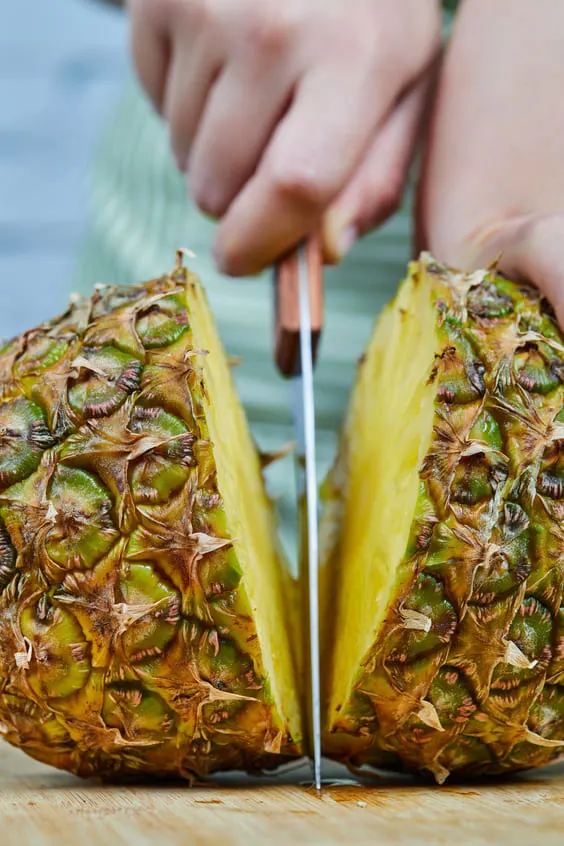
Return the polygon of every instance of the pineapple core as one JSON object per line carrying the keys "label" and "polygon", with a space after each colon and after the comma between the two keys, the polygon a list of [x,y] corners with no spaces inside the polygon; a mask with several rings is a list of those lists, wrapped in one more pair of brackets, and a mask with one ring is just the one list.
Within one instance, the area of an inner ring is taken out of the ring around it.
{"label": "pineapple core", "polygon": [[429,378],[437,347],[435,315],[429,289],[411,276],[403,285],[395,301],[384,310],[363,361],[352,399],[340,460],[346,464],[337,471],[347,479],[341,527],[337,527],[338,549],[334,554],[329,579],[334,580],[330,596],[337,597],[336,606],[327,608],[327,617],[337,616],[332,626],[335,638],[332,665],[326,671],[329,692],[326,728],[330,731],[342,708],[350,699],[361,666],[378,635],[389,604],[398,567],[404,557],[419,491],[419,469],[431,442],[436,388]]}
{"label": "pineapple core", "polygon": [[[296,666],[288,646],[289,632],[288,610],[291,598],[284,596],[285,585],[276,551],[276,527],[272,518],[272,509],[264,490],[258,453],[252,440],[243,410],[236,394],[226,357],[201,288],[196,286],[189,301],[195,348],[209,351],[202,364],[206,394],[204,398],[207,425],[213,445],[218,481],[229,522],[229,530],[243,574],[243,582],[248,596],[261,650],[262,662],[276,709],[288,725],[291,736],[297,741],[302,735],[300,704],[296,680]],[[222,398],[219,408],[211,399]]]}

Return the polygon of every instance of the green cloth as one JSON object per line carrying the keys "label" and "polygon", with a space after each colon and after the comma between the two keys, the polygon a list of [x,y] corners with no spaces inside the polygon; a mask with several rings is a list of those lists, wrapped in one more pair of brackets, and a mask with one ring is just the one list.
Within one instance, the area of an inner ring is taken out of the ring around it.
{"label": "green cloth", "polygon": [[[278,376],[272,361],[272,292],[269,276],[235,281],[219,275],[210,259],[214,225],[200,214],[188,197],[184,180],[176,171],[169,150],[167,131],[133,81],[128,86],[117,113],[103,141],[93,180],[91,226],[76,285],[81,292],[91,292],[94,283],[129,283],[158,276],[173,265],[177,247],[189,247],[198,257],[188,263],[204,282],[227,352],[242,357],[243,363],[235,369],[236,382],[258,444],[263,451],[275,450],[292,439],[288,399],[288,385]],[[383,229],[359,242],[339,268],[326,271],[326,321],[316,376],[316,400],[319,471],[323,477],[333,458],[336,439],[354,377],[356,362],[369,338],[377,313],[393,295],[410,256],[410,216],[408,199],[403,210]],[[292,554],[294,501],[292,461],[290,457],[272,465],[267,475],[269,490],[278,503],[285,547]]]}

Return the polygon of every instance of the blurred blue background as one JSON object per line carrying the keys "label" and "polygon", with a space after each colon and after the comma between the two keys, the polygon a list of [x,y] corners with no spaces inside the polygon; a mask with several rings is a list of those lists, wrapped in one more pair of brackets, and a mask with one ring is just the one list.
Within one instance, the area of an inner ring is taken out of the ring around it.
{"label": "blurred blue background", "polygon": [[68,300],[84,234],[88,211],[88,188],[91,165],[100,135],[114,107],[128,70],[127,32],[122,12],[88,0],[13,0],[1,4],[0,51],[0,336],[6,338],[59,312]]}

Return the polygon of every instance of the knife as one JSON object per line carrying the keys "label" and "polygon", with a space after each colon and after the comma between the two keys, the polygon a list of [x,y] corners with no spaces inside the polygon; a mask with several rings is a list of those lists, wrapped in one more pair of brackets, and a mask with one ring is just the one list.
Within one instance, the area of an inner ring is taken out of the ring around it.
{"label": "knife", "polygon": [[291,406],[296,445],[296,472],[298,515],[298,541],[299,581],[307,624],[304,628],[306,640],[304,651],[306,666],[310,755],[313,759],[313,775],[316,789],[321,791],[321,714],[318,573],[318,502],[316,464],[313,371],[323,320],[323,288],[321,255],[318,240],[313,236],[275,265],[275,361],[282,375],[291,379]]}

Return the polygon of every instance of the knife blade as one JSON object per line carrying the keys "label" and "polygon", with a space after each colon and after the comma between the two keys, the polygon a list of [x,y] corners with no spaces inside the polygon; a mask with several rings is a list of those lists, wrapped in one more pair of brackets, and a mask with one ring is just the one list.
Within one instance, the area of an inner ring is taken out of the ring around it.
{"label": "knife blade", "polygon": [[321,687],[320,670],[318,576],[318,503],[315,437],[315,414],[313,372],[315,357],[322,326],[322,268],[319,248],[316,240],[312,237],[275,267],[276,291],[276,344],[275,359],[282,374],[291,379],[291,409],[296,445],[295,461],[298,513],[298,543],[299,581],[306,616],[304,655],[306,659],[308,735],[315,787],[320,791],[322,778],[321,739]]}

